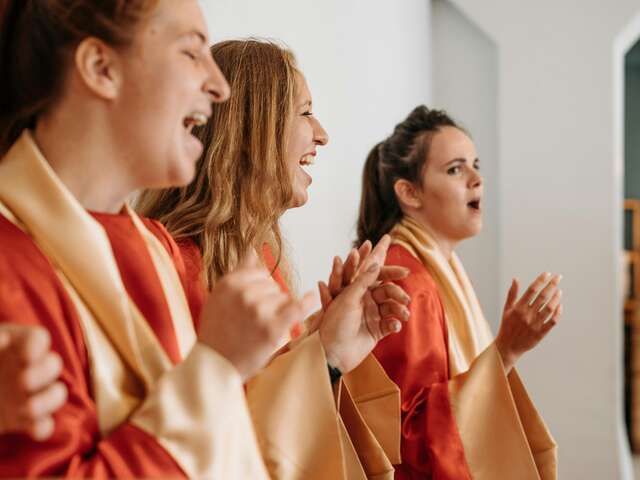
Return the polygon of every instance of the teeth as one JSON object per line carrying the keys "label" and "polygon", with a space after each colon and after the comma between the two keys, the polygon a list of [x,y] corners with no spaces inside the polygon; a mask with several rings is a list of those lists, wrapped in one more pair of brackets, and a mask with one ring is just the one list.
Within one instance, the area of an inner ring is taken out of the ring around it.
{"label": "teeth", "polygon": [[194,126],[198,127],[199,126],[204,126],[207,122],[208,119],[206,115],[200,112],[195,112],[186,117],[184,123],[186,127]]}

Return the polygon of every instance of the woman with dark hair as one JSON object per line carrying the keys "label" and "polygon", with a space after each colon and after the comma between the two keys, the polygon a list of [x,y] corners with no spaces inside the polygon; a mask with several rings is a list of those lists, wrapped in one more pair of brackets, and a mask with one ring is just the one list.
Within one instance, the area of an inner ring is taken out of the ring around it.
{"label": "woman with dark hair", "polygon": [[407,267],[411,272],[407,278],[396,282],[411,295],[410,320],[399,334],[382,339],[374,352],[389,375],[400,386],[402,398],[402,464],[396,469],[396,479],[556,479],[556,445],[528,396],[514,368],[519,357],[536,346],[558,322],[562,311],[559,275],[541,274],[518,300],[518,283],[515,279],[508,293],[499,333],[494,340],[467,275],[454,250],[459,243],[478,234],[482,225],[483,183],[474,144],[463,130],[444,112],[419,106],[396,127],[392,135],[372,149],[364,167],[362,195],[357,229],[358,245],[390,233],[392,240],[386,264]]}
{"label": "woman with dark hair", "polygon": [[235,270],[217,282],[204,306],[196,335],[183,285],[189,284],[178,248],[161,224],[139,218],[124,201],[135,190],[183,185],[191,181],[203,144],[191,134],[193,127],[207,122],[213,102],[226,101],[230,89],[209,53],[206,25],[197,0],[51,0],[45,1],[3,0],[0,15],[0,261],[3,267],[2,284],[16,287],[0,290],[0,320],[43,326],[50,332],[53,350],[63,359],[62,379],[68,390],[68,402],[54,414],[55,429],[50,439],[40,444],[24,434],[0,434],[0,477],[64,476],[110,478],[163,477],[267,479],[268,475],[260,457],[245,400],[243,383],[266,363],[279,339],[303,317],[311,297],[295,300],[280,292],[253,254],[241,259]]}

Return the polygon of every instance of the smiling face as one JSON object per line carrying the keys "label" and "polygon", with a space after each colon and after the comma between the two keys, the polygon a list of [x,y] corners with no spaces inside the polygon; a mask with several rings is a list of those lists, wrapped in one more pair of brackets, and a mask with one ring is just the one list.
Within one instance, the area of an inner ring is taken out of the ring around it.
{"label": "smiling face", "polygon": [[194,175],[195,164],[203,150],[202,143],[190,133],[194,125],[205,123],[211,112],[211,103],[225,101],[229,95],[228,84],[213,60],[208,47],[207,28],[197,0],[162,0],[151,18],[140,26],[132,45],[122,53],[122,84],[120,93],[113,107],[114,123],[120,126],[119,138],[123,142],[129,169],[140,186],[157,188],[188,183]]}
{"label": "smiling face", "polygon": [[437,236],[453,244],[476,235],[482,230],[482,213],[483,179],[479,172],[479,162],[474,144],[464,132],[454,127],[442,127],[431,139],[428,156],[421,177],[421,186],[416,191],[416,202],[413,214]]}
{"label": "smiling face", "polygon": [[296,73],[296,91],[291,121],[289,125],[286,147],[285,160],[290,173],[293,195],[291,208],[300,207],[308,201],[308,188],[312,182],[312,178],[304,169],[313,164],[315,159],[317,146],[325,146],[328,142],[328,135],[318,120],[314,117],[312,109],[312,98],[306,80],[302,74]]}

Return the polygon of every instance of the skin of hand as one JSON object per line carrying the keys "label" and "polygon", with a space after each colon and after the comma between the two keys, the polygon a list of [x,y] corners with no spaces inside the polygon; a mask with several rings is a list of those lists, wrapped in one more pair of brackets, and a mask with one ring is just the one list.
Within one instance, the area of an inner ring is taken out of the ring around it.
{"label": "skin of hand", "polygon": [[[379,340],[392,333],[400,331],[402,326],[399,320],[406,321],[410,315],[408,309],[409,297],[402,289],[388,288],[392,285],[381,285],[379,281],[381,270],[391,239],[385,235],[375,247],[365,247],[365,258],[358,262],[354,261],[353,274],[345,273],[345,269],[341,270],[347,286],[342,288],[336,297],[322,303],[326,306],[319,324],[320,337],[326,353],[329,364],[346,373],[354,369],[372,350]],[[321,282],[320,286],[321,296],[326,300],[330,296],[329,287]],[[345,266],[351,263],[348,259]],[[398,274],[397,270],[392,276]],[[406,272],[401,273],[406,277]]]}
{"label": "skin of hand", "polygon": [[237,269],[219,280],[213,287],[202,313],[199,334],[199,341],[209,346],[228,360],[237,369],[244,382],[256,374],[269,360],[285,335],[294,323],[302,321],[313,306],[316,296],[309,292],[298,301],[282,291],[259,261],[255,253],[248,253]]}
{"label": "skin of hand", "polygon": [[63,363],[59,355],[50,350],[51,342],[49,333],[41,327],[23,325],[3,324],[0,327],[0,433],[26,433],[36,440],[41,441],[48,439],[53,433],[55,425],[53,415],[66,401],[68,392],[65,384],[57,380],[62,372]]}
{"label": "skin of hand", "polygon": [[517,299],[519,286],[517,279],[513,279],[505,304],[500,329],[495,342],[502,359],[506,373],[508,374],[522,355],[536,347],[539,343],[555,326],[559,321],[562,315],[562,292],[558,287],[561,280],[561,275],[552,275],[548,273],[541,273],[528,288],[519,300]]}

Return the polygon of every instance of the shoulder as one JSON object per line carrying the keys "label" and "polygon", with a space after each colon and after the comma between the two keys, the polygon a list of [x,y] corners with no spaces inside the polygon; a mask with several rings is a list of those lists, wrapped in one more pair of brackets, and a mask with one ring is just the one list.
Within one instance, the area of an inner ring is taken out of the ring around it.
{"label": "shoulder", "polygon": [[174,256],[179,253],[179,249],[174,239],[166,229],[159,221],[144,217],[141,217],[141,219],[146,228],[160,241],[170,254]]}
{"label": "shoulder", "polygon": [[50,262],[30,236],[3,216],[0,214],[0,273],[3,284],[16,283],[28,288],[30,285],[43,287],[49,284],[55,284],[57,279],[54,269]]}
{"label": "shoulder", "polygon": [[413,297],[419,294],[431,297],[436,297],[439,299],[438,287],[433,277],[421,261],[414,256],[404,247],[400,245],[393,245],[389,248],[385,263],[386,265],[401,266],[408,269],[410,273],[406,278],[396,282],[405,289],[408,294]]}

